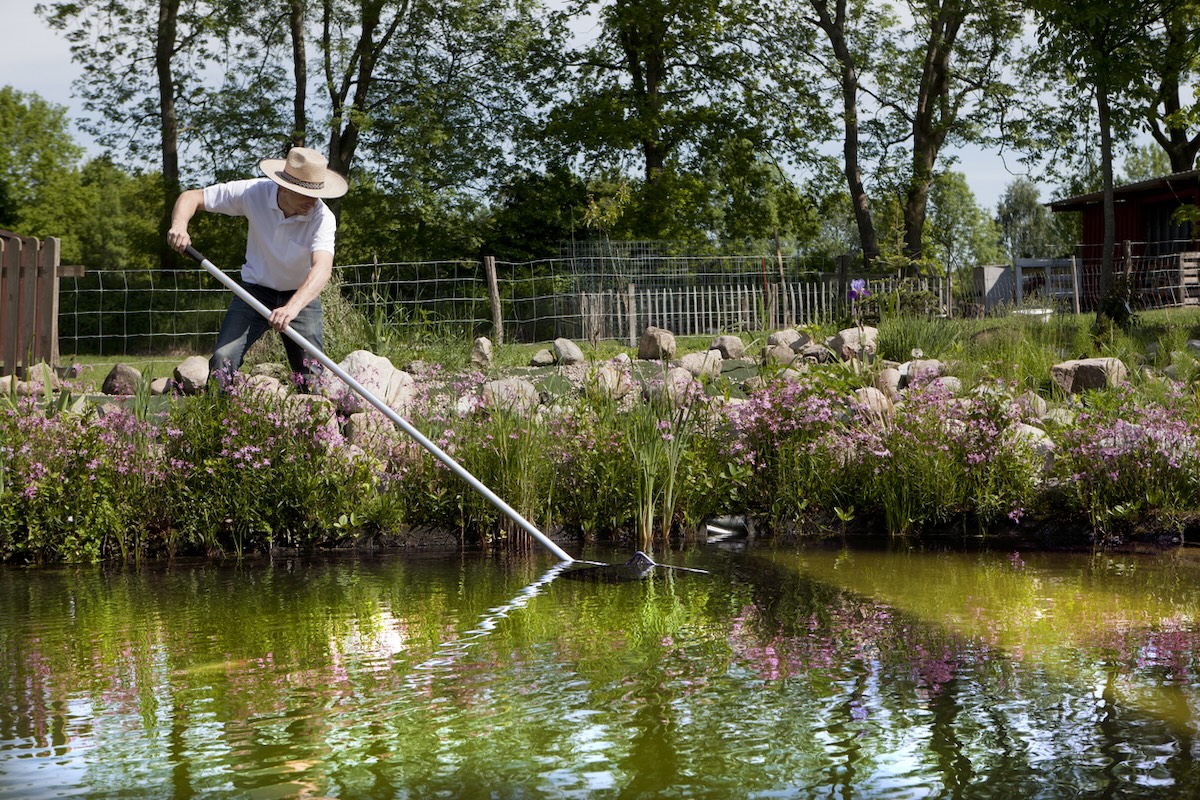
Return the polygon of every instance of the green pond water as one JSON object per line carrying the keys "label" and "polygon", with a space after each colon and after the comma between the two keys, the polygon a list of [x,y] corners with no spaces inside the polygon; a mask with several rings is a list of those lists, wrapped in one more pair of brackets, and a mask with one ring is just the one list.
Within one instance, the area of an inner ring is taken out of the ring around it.
{"label": "green pond water", "polygon": [[[0,571],[0,798],[476,798],[604,797],[819,798],[1200,797],[1200,550],[1151,554],[1065,554],[892,546],[704,549],[657,554],[660,559],[710,569],[711,575],[663,572],[637,583],[568,580],[543,553],[497,558],[468,554],[373,554],[251,563],[176,562],[120,571],[86,568]],[[627,552],[596,550],[584,556],[623,561]]]}

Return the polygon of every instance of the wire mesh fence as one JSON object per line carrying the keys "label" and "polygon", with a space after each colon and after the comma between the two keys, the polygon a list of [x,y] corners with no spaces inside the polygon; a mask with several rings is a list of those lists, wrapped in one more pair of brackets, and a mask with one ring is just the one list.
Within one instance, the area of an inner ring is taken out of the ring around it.
{"label": "wire mesh fence", "polygon": [[[484,261],[397,262],[339,266],[334,272],[342,297],[368,320],[403,334],[405,328],[428,329],[432,325],[457,334],[498,336],[508,342],[540,342],[562,337],[583,340],[618,340],[633,343],[647,326],[664,327],[680,335],[702,335],[829,322],[843,312],[848,281],[862,277],[874,293],[889,293],[900,283],[895,276],[812,271],[802,258],[779,255],[609,255],[596,251],[586,256],[516,263]],[[212,348],[230,295],[202,271],[111,270],[64,278],[60,284],[59,331],[61,352],[105,355],[204,352]],[[958,315],[967,302],[986,312],[1001,306],[1048,306],[1061,311],[1094,311],[1100,295],[1100,260],[1095,253],[1081,253],[1073,259],[1025,260],[976,270],[975,281],[926,280],[916,287],[934,297],[934,312]],[[1138,246],[1124,243],[1113,271],[1128,281],[1131,303],[1138,309],[1200,304],[1200,252],[1145,255]]]}

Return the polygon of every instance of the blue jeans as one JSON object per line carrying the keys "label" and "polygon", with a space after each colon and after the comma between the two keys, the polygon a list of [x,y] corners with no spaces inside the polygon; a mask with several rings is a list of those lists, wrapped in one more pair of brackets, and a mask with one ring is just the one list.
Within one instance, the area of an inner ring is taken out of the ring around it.
{"label": "blue jeans", "polygon": [[[247,351],[269,328],[268,321],[238,296],[234,296],[221,324],[216,347],[209,361],[210,374],[216,376],[224,375],[225,380],[240,368]],[[290,326],[323,353],[323,315],[319,297],[302,309]],[[281,336],[292,372],[300,377],[302,388],[308,388],[321,369],[321,365],[287,336]],[[281,291],[245,282],[242,287],[251,295],[272,310],[286,304],[294,296],[294,291]]]}

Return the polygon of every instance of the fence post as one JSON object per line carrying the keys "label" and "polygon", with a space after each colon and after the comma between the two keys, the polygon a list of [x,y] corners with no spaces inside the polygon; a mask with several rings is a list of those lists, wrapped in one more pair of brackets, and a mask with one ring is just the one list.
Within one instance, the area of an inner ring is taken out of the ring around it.
{"label": "fence post", "polygon": [[1073,312],[1077,315],[1081,313],[1080,284],[1079,273],[1076,256],[1072,255],[1070,259],[1071,274],[1072,280]]}
{"label": "fence post", "polygon": [[21,238],[0,237],[0,342],[3,346],[0,357],[4,364],[4,374],[17,375],[18,356],[20,349],[18,342],[19,320],[19,283],[21,256],[23,245]]}
{"label": "fence post", "polygon": [[838,305],[844,303],[847,295],[848,287],[848,279],[849,255],[842,255],[837,257],[837,265],[838,269],[837,278],[837,291]]}
{"label": "fence post", "polygon": [[636,304],[636,291],[635,284],[631,282],[627,287],[627,297],[628,341],[630,347],[635,347],[638,343],[637,339]]}
{"label": "fence post", "polygon": [[492,308],[493,330],[493,342],[498,346],[503,344],[503,323],[495,256],[484,256],[484,265],[488,280],[489,296]]}
{"label": "fence post", "polygon": [[37,253],[36,265],[37,285],[37,299],[34,323],[34,351],[52,367],[58,366],[60,358],[57,328],[59,301],[59,276],[60,240],[55,237],[49,237],[42,241]]}

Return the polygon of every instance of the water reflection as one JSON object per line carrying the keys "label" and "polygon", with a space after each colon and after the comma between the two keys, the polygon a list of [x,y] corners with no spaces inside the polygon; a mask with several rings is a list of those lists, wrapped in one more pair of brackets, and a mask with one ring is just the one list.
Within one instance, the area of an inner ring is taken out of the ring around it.
{"label": "water reflection", "polygon": [[1196,562],[1179,553],[1157,557],[814,548],[736,554],[697,550],[672,559],[712,571],[706,577],[668,571],[643,583],[601,584],[564,581],[539,558],[371,556],[227,566],[184,562],[116,574],[84,570],[0,572],[0,798],[119,794],[130,797],[1058,797],[1073,796],[1191,797],[1199,783]]}

